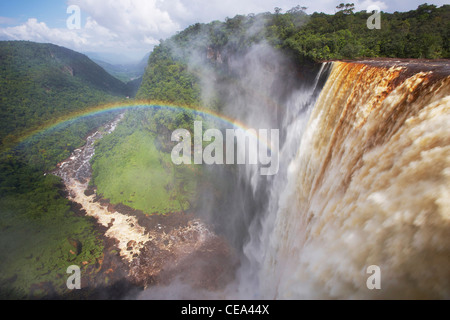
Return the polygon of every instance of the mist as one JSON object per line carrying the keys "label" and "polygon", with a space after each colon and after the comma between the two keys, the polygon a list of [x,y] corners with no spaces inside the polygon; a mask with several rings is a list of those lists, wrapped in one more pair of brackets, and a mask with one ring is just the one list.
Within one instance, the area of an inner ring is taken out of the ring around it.
{"label": "mist", "polygon": [[[214,48],[207,43],[208,35],[207,31],[199,32],[189,46],[190,50],[178,47],[171,43],[172,54],[188,62],[188,69],[197,76],[201,85],[202,100],[204,105],[211,106],[219,99],[219,112],[231,118],[237,119],[251,129],[278,129],[280,133],[279,150],[279,172],[273,176],[262,176],[258,165],[237,165],[233,166],[219,165],[208,166],[203,169],[209,172],[208,177],[215,177],[207,183],[213,188],[202,188],[196,214],[208,224],[213,226],[213,230],[230,245],[238,261],[233,280],[217,291],[205,293],[203,289],[196,288],[178,278],[168,285],[149,288],[142,293],[141,298],[177,298],[201,299],[212,297],[231,299],[243,299],[266,298],[260,294],[259,273],[264,256],[264,248],[269,240],[266,236],[270,234],[274,217],[273,213],[278,211],[278,200],[287,180],[289,163],[296,154],[299,142],[309,117],[311,109],[327,77],[329,66],[310,64],[299,65],[296,61],[275,49],[262,37],[259,41],[250,40],[262,32],[264,21],[256,17],[245,35],[231,36],[222,48]],[[241,41],[253,41],[252,45],[244,50],[237,50],[235,45]]]}
{"label": "mist", "polygon": [[[280,170],[276,176],[261,176],[256,165],[208,166],[208,188],[203,189],[196,214],[230,245],[237,260],[234,278],[213,292],[229,299],[392,298],[420,298],[427,297],[448,298],[448,287],[443,280],[448,279],[449,253],[445,234],[448,229],[448,207],[444,191],[448,182],[448,133],[448,126],[442,126],[448,106],[448,78],[432,71],[437,66],[430,64],[392,66],[400,62],[334,62],[318,64],[298,64],[266,42],[263,37],[244,50],[235,46],[242,38],[230,37],[222,47],[208,45],[208,34],[200,28],[190,50],[173,46],[173,53],[187,61],[189,70],[197,76],[202,86],[203,103],[253,129],[280,129]],[[376,265],[388,280],[384,291],[370,289],[366,282],[369,267]],[[178,281],[163,287],[164,294],[174,296],[173,290],[186,291],[185,283]],[[189,298],[204,297],[204,290],[193,285]],[[151,296],[160,296],[159,288],[151,289]],[[427,137],[420,143],[412,143],[423,134]],[[244,37],[254,37],[258,32],[251,28],[253,34]]]}

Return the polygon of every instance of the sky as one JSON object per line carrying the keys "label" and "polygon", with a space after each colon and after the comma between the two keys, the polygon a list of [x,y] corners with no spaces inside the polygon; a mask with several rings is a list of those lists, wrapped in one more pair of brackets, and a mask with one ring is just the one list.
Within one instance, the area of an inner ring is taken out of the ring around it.
{"label": "sky", "polygon": [[[112,63],[139,61],[158,44],[160,39],[165,39],[197,22],[209,22],[215,20],[223,20],[227,17],[233,17],[238,14],[273,12],[275,7],[282,8],[284,12],[298,5],[307,7],[306,13],[320,12],[335,13],[335,7],[345,0],[247,0],[39,0],[0,0],[0,40],[26,40],[43,43],[52,43],[85,53],[95,53]],[[356,7],[356,11],[365,10],[371,5],[377,5],[383,12],[406,11],[415,9],[421,4],[425,2],[439,6],[446,4],[446,0],[399,0],[395,1],[367,0],[358,1],[352,0]],[[68,28],[67,19],[73,24],[76,20],[72,19],[75,11],[66,12],[71,5],[79,6],[80,12],[79,28]]]}

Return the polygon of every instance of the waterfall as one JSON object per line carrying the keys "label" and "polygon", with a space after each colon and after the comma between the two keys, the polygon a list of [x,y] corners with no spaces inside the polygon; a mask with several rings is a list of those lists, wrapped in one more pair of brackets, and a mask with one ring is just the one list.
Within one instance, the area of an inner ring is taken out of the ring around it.
{"label": "waterfall", "polygon": [[[450,199],[450,76],[425,68],[421,70],[399,63],[388,64],[365,62],[335,62],[327,64],[332,69],[315,103],[299,114],[290,105],[283,122],[286,126],[286,136],[281,152],[280,172],[270,186],[267,209],[250,228],[251,238],[244,249],[248,262],[242,269],[242,279],[256,273],[258,296],[271,299],[328,298],[450,298]],[[372,265],[379,266],[381,289],[369,290],[366,281],[370,275],[366,269]]]}

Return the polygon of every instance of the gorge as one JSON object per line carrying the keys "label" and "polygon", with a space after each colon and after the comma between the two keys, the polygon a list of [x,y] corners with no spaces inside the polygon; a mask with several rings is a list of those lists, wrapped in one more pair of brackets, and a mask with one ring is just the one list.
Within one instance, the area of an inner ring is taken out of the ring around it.
{"label": "gorge", "polygon": [[[297,6],[282,14],[282,9],[195,24],[152,46],[143,77],[125,84],[111,66],[105,69],[83,54],[56,45],[21,41],[0,41],[0,299],[280,299],[450,299],[450,65],[449,37],[450,6],[421,5],[415,10],[382,14],[382,29],[367,28],[368,11],[354,12],[353,4],[341,4],[332,15],[322,12],[306,13],[306,7]],[[81,289],[67,287],[68,270],[79,270]],[[217,313],[226,310],[215,304]],[[140,43],[144,31],[135,40]]]}
{"label": "gorge", "polygon": [[[159,225],[153,230],[141,226],[133,216],[125,216],[97,207],[83,193],[87,184],[77,192],[80,178],[65,179],[72,200],[82,204],[88,215],[93,215],[109,229],[106,235],[116,239],[123,259],[129,262],[130,270],[139,284],[148,286],[174,263],[182,267],[172,270],[171,282],[180,271],[192,268],[192,260],[202,261],[203,270],[216,270],[215,277],[226,274],[228,280],[217,285],[205,286],[205,272],[197,273],[187,283],[196,283],[191,291],[211,289],[217,297],[240,298],[257,297],[266,299],[353,298],[448,298],[450,248],[446,240],[450,224],[448,195],[450,150],[450,86],[449,65],[447,61],[426,62],[421,60],[382,60],[325,62],[309,88],[293,92],[280,123],[286,124],[280,146],[280,172],[271,179],[264,178],[250,165],[238,166],[238,175],[253,191],[247,192],[243,186],[236,185],[237,193],[225,195],[225,203],[250,202],[254,214],[245,226],[241,241],[233,243],[238,256],[237,279],[228,275],[234,269],[229,246],[233,246],[232,239],[239,231],[233,227],[235,217],[230,211],[226,220],[218,220],[209,213],[194,212],[194,219],[168,233],[157,232],[165,225]],[[365,283],[368,277],[366,270],[371,265],[380,266],[382,290],[369,290]],[[142,293],[141,297],[152,297],[169,282],[163,280]],[[199,253],[209,250],[218,251],[204,260]],[[261,207],[256,204],[264,198],[268,200]],[[267,124],[274,116],[266,112]],[[217,269],[216,262],[221,260],[222,268]],[[224,240],[213,233],[216,228]],[[204,297],[204,291],[198,291],[198,297]],[[220,167],[212,170],[221,175]],[[209,211],[200,205],[198,211]]]}

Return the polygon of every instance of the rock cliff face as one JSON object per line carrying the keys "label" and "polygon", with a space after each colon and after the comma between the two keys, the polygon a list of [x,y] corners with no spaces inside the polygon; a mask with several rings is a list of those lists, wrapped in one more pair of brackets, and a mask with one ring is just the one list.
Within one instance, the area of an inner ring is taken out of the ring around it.
{"label": "rock cliff face", "polygon": [[207,49],[206,58],[210,61],[219,64],[223,64],[224,62],[222,57],[222,53],[218,50],[214,50],[213,48],[209,46]]}

